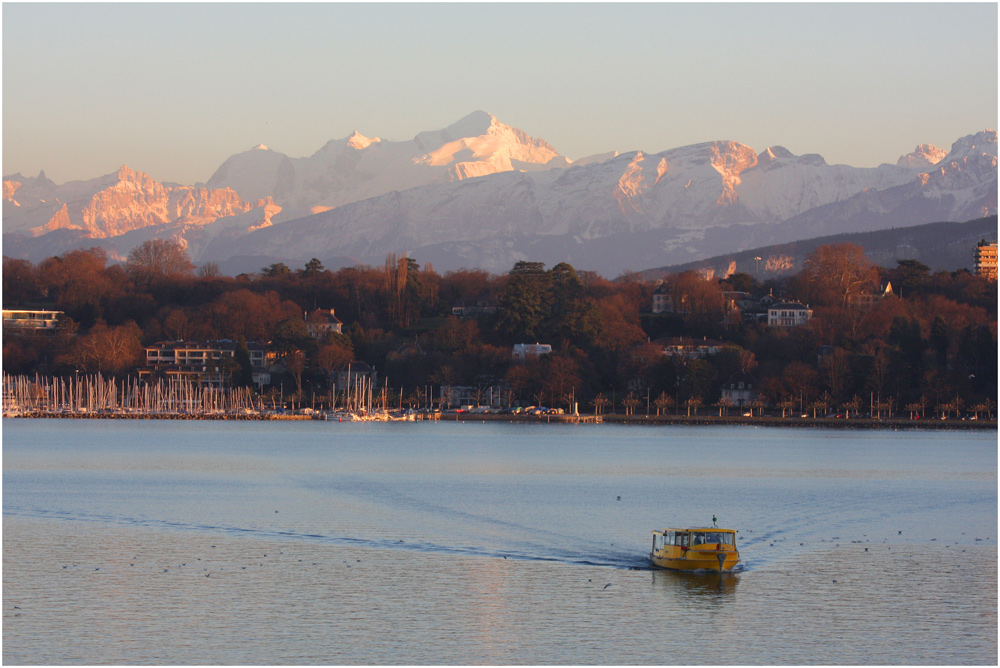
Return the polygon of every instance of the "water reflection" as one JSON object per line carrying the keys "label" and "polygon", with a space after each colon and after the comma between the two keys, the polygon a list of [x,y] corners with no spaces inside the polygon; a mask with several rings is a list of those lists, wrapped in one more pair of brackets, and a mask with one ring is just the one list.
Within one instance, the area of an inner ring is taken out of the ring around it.
{"label": "water reflection", "polygon": [[676,603],[680,604],[688,602],[691,597],[706,596],[730,599],[735,596],[740,576],[731,572],[720,573],[710,572],[687,572],[662,569],[653,569],[652,574],[652,583],[654,591],[677,597]]}

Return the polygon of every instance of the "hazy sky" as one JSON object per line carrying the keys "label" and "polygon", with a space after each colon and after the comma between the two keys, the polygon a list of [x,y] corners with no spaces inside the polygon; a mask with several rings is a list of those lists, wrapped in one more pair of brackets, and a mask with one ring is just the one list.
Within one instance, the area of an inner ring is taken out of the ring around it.
{"label": "hazy sky", "polygon": [[484,3],[400,4],[240,3],[94,4],[2,4],[3,174],[44,172],[57,183],[103,175],[126,163],[158,180],[190,183],[207,180],[226,158],[261,143],[296,158],[311,155],[330,139],[347,137],[353,130],[395,141],[447,126],[478,108],[549,143],[570,159],[616,150],[657,152],[702,141],[731,139],[760,150],[780,143],[795,154],[820,153],[831,163],[870,166],[893,161],[922,142],[948,149],[958,137],[997,126],[998,72],[997,3],[931,4],[578,4]]}

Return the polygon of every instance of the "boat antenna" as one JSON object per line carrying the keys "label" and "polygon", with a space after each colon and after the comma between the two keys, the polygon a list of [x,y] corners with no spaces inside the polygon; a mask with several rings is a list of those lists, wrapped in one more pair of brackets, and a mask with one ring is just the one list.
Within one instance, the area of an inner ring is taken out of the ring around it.
{"label": "boat antenna", "polygon": [[713,528],[717,528],[717,519],[715,515],[713,513],[712,522],[713,522],[712,526]]}

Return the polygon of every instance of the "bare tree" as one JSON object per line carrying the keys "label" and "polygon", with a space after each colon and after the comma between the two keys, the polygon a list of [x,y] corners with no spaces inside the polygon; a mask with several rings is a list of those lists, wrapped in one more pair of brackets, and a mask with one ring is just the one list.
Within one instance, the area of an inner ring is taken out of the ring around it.
{"label": "bare tree", "polygon": [[719,416],[722,417],[724,412],[728,416],[728,410],[734,405],[733,400],[727,397],[722,397],[717,404],[719,411]]}
{"label": "bare tree", "polygon": [[657,411],[657,415],[666,414],[667,411],[675,402],[674,398],[668,395],[665,391],[660,393],[654,401]]}
{"label": "bare tree", "polygon": [[814,300],[824,304],[846,306],[851,302],[851,298],[876,284],[878,275],[874,264],[866,257],[862,248],[855,244],[846,243],[820,246],[805,260],[803,274],[810,286]]}
{"label": "bare tree", "polygon": [[126,265],[126,270],[130,277],[138,283],[147,285],[165,279],[172,279],[193,274],[194,268],[184,247],[181,243],[168,239],[152,239],[144,242],[130,251]]}
{"label": "bare tree", "polygon": [[684,402],[685,406],[687,409],[687,414],[690,418],[693,409],[695,416],[697,416],[697,410],[704,401],[699,397],[691,397]]}
{"label": "bare tree", "polygon": [[641,401],[634,392],[629,392],[626,396],[622,401],[622,402],[626,409],[626,415],[632,415],[635,408]]}

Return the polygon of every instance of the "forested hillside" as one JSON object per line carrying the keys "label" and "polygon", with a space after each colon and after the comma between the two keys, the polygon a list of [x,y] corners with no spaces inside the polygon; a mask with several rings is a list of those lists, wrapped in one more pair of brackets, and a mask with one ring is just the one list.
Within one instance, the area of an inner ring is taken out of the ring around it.
{"label": "forested hillside", "polygon": [[[125,265],[110,264],[100,250],[75,251],[37,263],[3,258],[3,308],[49,308],[66,312],[55,334],[4,334],[2,367],[6,373],[69,375],[83,371],[128,376],[144,363],[143,347],[162,340],[240,340],[261,342],[274,353],[273,384],[301,401],[324,400],[333,373],[356,359],[375,367],[392,394],[411,404],[443,387],[504,388],[511,403],[567,407],[574,398],[584,410],[719,411],[733,408],[720,401],[721,388],[739,373],[753,379],[760,391],[758,407],[774,410],[929,412],[995,407],[997,382],[997,284],[964,271],[934,272],[917,260],[902,261],[889,270],[875,265],[853,244],[826,245],[813,250],[798,273],[761,282],[745,271],[719,280],[694,272],[670,273],[662,283],[627,275],[614,281],[561,264],[548,268],[539,263],[519,262],[504,275],[469,269],[439,274],[414,258],[388,256],[383,267],[357,266],[330,272],[315,260],[296,270],[278,263],[234,278],[217,275],[211,265],[196,272],[182,249],[170,242],[147,242],[133,251]],[[760,298],[800,302],[814,311],[811,320],[801,327],[769,327],[755,306]],[[307,334],[306,312],[332,308],[343,323],[343,334],[316,341]],[[717,350],[706,356],[665,354],[667,339],[717,341]],[[511,358],[514,343],[551,343],[552,353],[520,363]],[[675,306],[673,313],[651,313],[653,294],[658,288]],[[888,281],[895,294],[879,299]]]}

